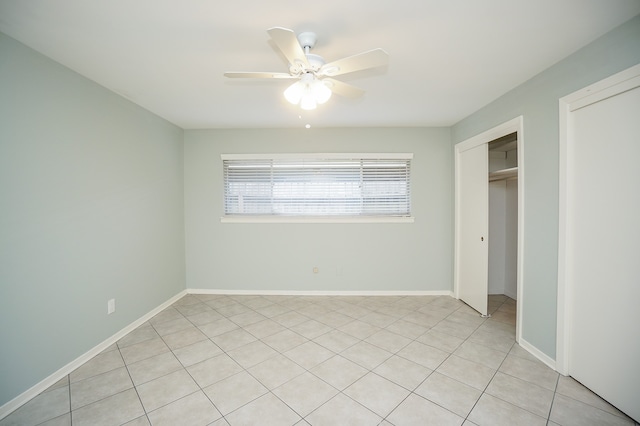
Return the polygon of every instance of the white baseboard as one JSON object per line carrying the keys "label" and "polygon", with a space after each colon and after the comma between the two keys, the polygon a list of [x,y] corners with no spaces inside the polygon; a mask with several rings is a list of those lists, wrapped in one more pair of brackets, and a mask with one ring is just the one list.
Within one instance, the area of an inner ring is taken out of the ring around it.
{"label": "white baseboard", "polygon": [[0,419],[2,419],[38,395],[104,350],[169,306],[188,293],[185,289],[179,293],[130,324],[99,344],[32,387],[0,407]]}
{"label": "white baseboard", "polygon": [[231,295],[258,295],[281,296],[449,296],[453,297],[453,292],[444,290],[430,291],[307,291],[285,290],[244,290],[212,289],[190,289],[185,290],[189,294],[208,294]]}
{"label": "white baseboard", "polygon": [[509,291],[505,289],[504,295],[505,295],[514,300],[517,300],[517,293],[512,293]]}
{"label": "white baseboard", "polygon": [[522,348],[526,350],[545,364],[554,370],[556,370],[556,361],[545,354],[521,337],[518,343]]}

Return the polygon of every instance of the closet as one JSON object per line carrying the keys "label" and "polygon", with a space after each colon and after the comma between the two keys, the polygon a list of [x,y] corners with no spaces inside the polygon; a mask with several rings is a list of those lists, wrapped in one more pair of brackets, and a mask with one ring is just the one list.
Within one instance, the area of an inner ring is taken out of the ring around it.
{"label": "closet", "polygon": [[[521,208],[524,195],[523,144],[523,117],[520,116],[454,145],[455,191],[454,295],[484,316],[489,315],[489,295],[500,294],[516,300],[516,341],[519,341],[522,291],[521,273],[522,261],[522,235],[524,224]],[[499,297],[492,297],[491,301],[498,301]]]}
{"label": "closet", "polygon": [[513,299],[517,299],[517,275],[518,191],[517,135],[515,132],[488,143],[489,183],[488,276],[488,295],[503,294]]}

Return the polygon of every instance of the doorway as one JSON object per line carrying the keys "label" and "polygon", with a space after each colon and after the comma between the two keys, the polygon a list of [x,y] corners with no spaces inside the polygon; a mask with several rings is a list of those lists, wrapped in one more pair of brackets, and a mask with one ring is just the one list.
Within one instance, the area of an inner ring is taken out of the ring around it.
{"label": "doorway", "polygon": [[[490,156],[504,158],[491,161],[494,182],[502,181],[505,188],[504,201],[506,207],[506,187],[508,181],[512,191],[509,201],[515,204],[516,212],[512,217],[516,223],[510,223],[510,229],[516,228],[509,245],[515,243],[515,251],[509,251],[509,256],[515,258],[515,264],[500,274],[503,283],[507,276],[515,274],[515,290],[512,285],[503,289],[514,295],[516,300],[516,341],[519,342],[522,324],[522,273],[524,216],[523,211],[524,189],[524,180],[523,117],[518,117],[483,133],[460,143],[455,145],[455,245],[454,268],[454,295],[484,315],[488,315],[489,285],[489,256],[491,240],[490,223],[489,186]],[[507,242],[503,242],[503,255],[506,256]],[[506,267],[507,258],[503,258],[501,263]],[[494,279],[498,266],[491,275]],[[499,162],[504,166],[498,167]],[[517,166],[506,167],[513,164]]]}
{"label": "doorway", "polygon": [[[518,190],[517,133],[515,132],[488,143],[489,185],[489,191],[488,270],[488,295],[504,295],[513,300],[517,300],[517,213],[518,209],[517,200]],[[490,306],[489,313],[493,311]]]}

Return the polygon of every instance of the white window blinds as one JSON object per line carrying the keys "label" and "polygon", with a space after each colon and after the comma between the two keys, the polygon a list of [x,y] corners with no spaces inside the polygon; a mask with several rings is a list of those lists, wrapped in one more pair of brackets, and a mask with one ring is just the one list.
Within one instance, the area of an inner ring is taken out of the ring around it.
{"label": "white window blinds", "polygon": [[225,216],[285,216],[318,217],[368,216],[393,216],[410,217],[410,170],[412,154],[290,154],[286,155],[223,155],[224,187],[224,204]]}

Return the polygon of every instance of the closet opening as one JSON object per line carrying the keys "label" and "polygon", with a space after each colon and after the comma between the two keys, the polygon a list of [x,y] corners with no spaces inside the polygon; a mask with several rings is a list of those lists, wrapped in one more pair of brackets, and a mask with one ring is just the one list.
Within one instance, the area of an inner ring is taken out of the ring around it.
{"label": "closet opening", "polygon": [[455,218],[454,295],[475,310],[482,316],[488,316],[514,327],[516,342],[520,343],[523,313],[524,288],[522,277],[524,220],[523,209],[525,172],[523,126],[523,117],[520,116],[456,144],[454,148],[455,172]]}
{"label": "closet opening", "polygon": [[518,151],[517,131],[488,142],[489,200],[488,259],[488,314],[497,319],[516,324],[517,277],[518,241]]}

